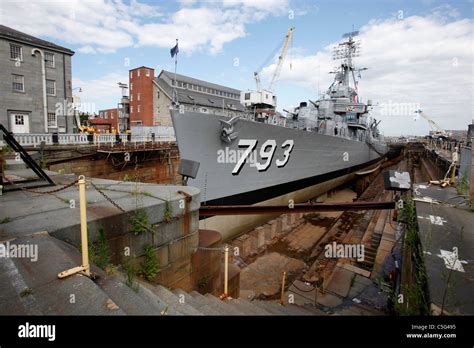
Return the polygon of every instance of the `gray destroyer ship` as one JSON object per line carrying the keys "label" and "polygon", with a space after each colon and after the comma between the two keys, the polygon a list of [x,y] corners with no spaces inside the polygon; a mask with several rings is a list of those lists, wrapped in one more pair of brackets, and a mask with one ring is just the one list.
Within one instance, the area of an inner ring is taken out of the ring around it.
{"label": "gray destroyer ship", "polygon": [[[369,116],[372,102],[363,103],[358,96],[356,75],[362,70],[354,66],[353,59],[357,54],[359,44],[352,33],[336,47],[334,58],[342,61],[334,72],[334,81],[322,98],[302,103],[282,118],[271,107],[272,103],[251,102],[251,98],[276,99],[267,91],[260,91],[257,97],[250,91],[242,91],[241,102],[249,108],[245,116],[225,117],[206,113],[186,111],[178,106],[170,111],[181,158],[200,163],[196,178],[190,178],[188,184],[200,188],[202,204],[215,205],[256,204],[288,204],[289,200],[296,203],[306,201],[319,195],[352,179],[357,175],[374,168],[384,159],[388,149],[378,128],[379,122]],[[218,216],[205,219],[203,227],[219,229],[225,239],[266,220],[263,216],[228,217]]]}

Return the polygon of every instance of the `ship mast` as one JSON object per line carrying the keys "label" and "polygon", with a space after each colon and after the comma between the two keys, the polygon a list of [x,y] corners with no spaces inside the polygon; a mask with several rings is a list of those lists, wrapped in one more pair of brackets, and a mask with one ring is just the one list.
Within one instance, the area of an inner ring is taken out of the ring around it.
{"label": "ship mast", "polygon": [[[343,97],[355,98],[357,95],[357,103],[359,100],[357,89],[357,81],[355,75],[356,70],[360,76],[360,71],[368,69],[366,68],[356,68],[353,63],[353,58],[359,56],[360,52],[360,41],[354,40],[354,37],[359,35],[359,31],[353,31],[343,35],[343,38],[347,38],[347,40],[340,43],[333,49],[333,60],[342,60],[342,64],[331,73],[335,73],[335,83],[332,84],[329,91],[330,95],[334,94],[333,90],[335,89],[340,92],[338,96]],[[350,78],[352,75],[353,87],[350,86]]]}

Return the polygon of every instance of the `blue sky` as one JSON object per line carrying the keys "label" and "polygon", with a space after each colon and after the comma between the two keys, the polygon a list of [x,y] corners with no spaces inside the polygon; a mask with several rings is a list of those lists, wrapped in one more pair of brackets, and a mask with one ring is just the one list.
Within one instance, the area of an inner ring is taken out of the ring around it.
{"label": "blue sky", "polygon": [[[114,107],[121,94],[116,82],[128,82],[128,69],[144,65],[154,68],[157,75],[161,69],[174,70],[174,63],[168,52],[178,35],[180,42],[178,73],[240,89],[254,88],[253,72],[264,63],[279,44],[290,26],[296,27],[291,47],[275,91],[279,101],[279,109],[291,107],[308,98],[315,98],[318,88],[325,90],[331,81],[328,72],[336,64],[329,59],[329,47],[337,42],[343,33],[361,29],[362,50],[359,62],[370,68],[360,82],[362,100],[370,98],[384,111],[374,110],[374,114],[383,119],[382,128],[386,134],[425,134],[429,129],[426,122],[414,121],[410,110],[401,116],[392,110],[387,113],[387,105],[401,104],[419,105],[445,128],[461,128],[471,120],[473,108],[472,69],[473,1],[353,1],[256,0],[172,1],[39,1],[21,2],[4,0],[0,6],[0,22],[4,24],[76,50],[72,63],[74,87],[82,87],[81,100],[96,109]],[[273,70],[271,58],[261,74],[265,85]],[[427,43],[437,49],[424,48],[425,55],[420,57],[420,49]],[[460,88],[453,91],[446,88],[454,83]],[[237,57],[240,66],[233,66]],[[17,20],[19,12],[23,22]]]}

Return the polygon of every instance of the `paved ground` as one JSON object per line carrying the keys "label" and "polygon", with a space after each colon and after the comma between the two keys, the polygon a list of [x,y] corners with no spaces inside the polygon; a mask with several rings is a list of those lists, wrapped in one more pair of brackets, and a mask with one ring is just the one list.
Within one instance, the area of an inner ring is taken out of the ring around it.
{"label": "paved ground", "polygon": [[[416,206],[418,218],[419,232],[425,258],[427,273],[431,301],[440,308],[445,296],[445,310],[454,314],[474,314],[474,262],[472,258],[474,254],[474,212],[462,206],[455,207],[444,204],[435,204],[416,201]],[[420,198],[427,197],[440,202],[459,203],[460,199],[454,187],[441,188],[435,185],[431,186],[421,184],[415,186],[415,197]]]}
{"label": "paved ground", "polygon": [[[79,197],[78,186],[75,185],[64,190],[50,194],[44,194],[21,191],[12,191],[0,196],[0,241],[27,235],[39,231],[47,231],[56,237],[76,245],[80,244],[79,223]],[[136,209],[145,209],[148,214],[150,224],[162,221],[166,202],[170,200],[174,216],[181,215],[183,211],[178,202],[183,198],[177,191],[184,191],[194,196],[199,195],[199,190],[192,187],[136,183],[101,179],[92,179],[93,183],[100,188],[115,202],[126,211],[132,211]],[[116,223],[116,230],[123,228],[122,222],[115,218],[124,214],[115,207],[90,185],[88,183],[86,190],[88,224],[101,221],[109,225]],[[33,190],[43,192],[53,190],[74,181],[78,176],[60,174],[48,172],[57,185],[56,187],[43,187]],[[16,172],[12,170],[11,174],[27,178],[29,169]],[[190,207],[191,211],[198,210],[200,203],[198,199],[194,199]],[[72,207],[71,200],[75,203]]]}

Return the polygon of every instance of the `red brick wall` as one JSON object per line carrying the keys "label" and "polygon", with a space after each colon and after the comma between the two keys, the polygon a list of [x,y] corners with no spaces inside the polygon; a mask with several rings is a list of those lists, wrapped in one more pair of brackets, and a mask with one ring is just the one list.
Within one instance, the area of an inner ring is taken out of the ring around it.
{"label": "red brick wall", "polygon": [[[118,126],[118,112],[117,108],[112,108],[114,109],[108,109],[100,110],[99,113],[104,113],[104,118],[100,118],[92,119],[91,122],[92,123],[96,122],[101,123],[109,123],[111,126],[111,131],[113,130],[117,131],[119,129]],[[107,112],[107,119],[105,119],[105,112]]]}
{"label": "red brick wall", "polygon": [[[153,126],[153,87],[154,69],[144,67],[140,67],[129,71],[130,103],[130,126],[134,126],[137,125],[137,121],[141,121],[143,126]],[[145,76],[148,69],[149,71],[149,76]],[[138,111],[138,106],[140,106],[140,111]]]}

